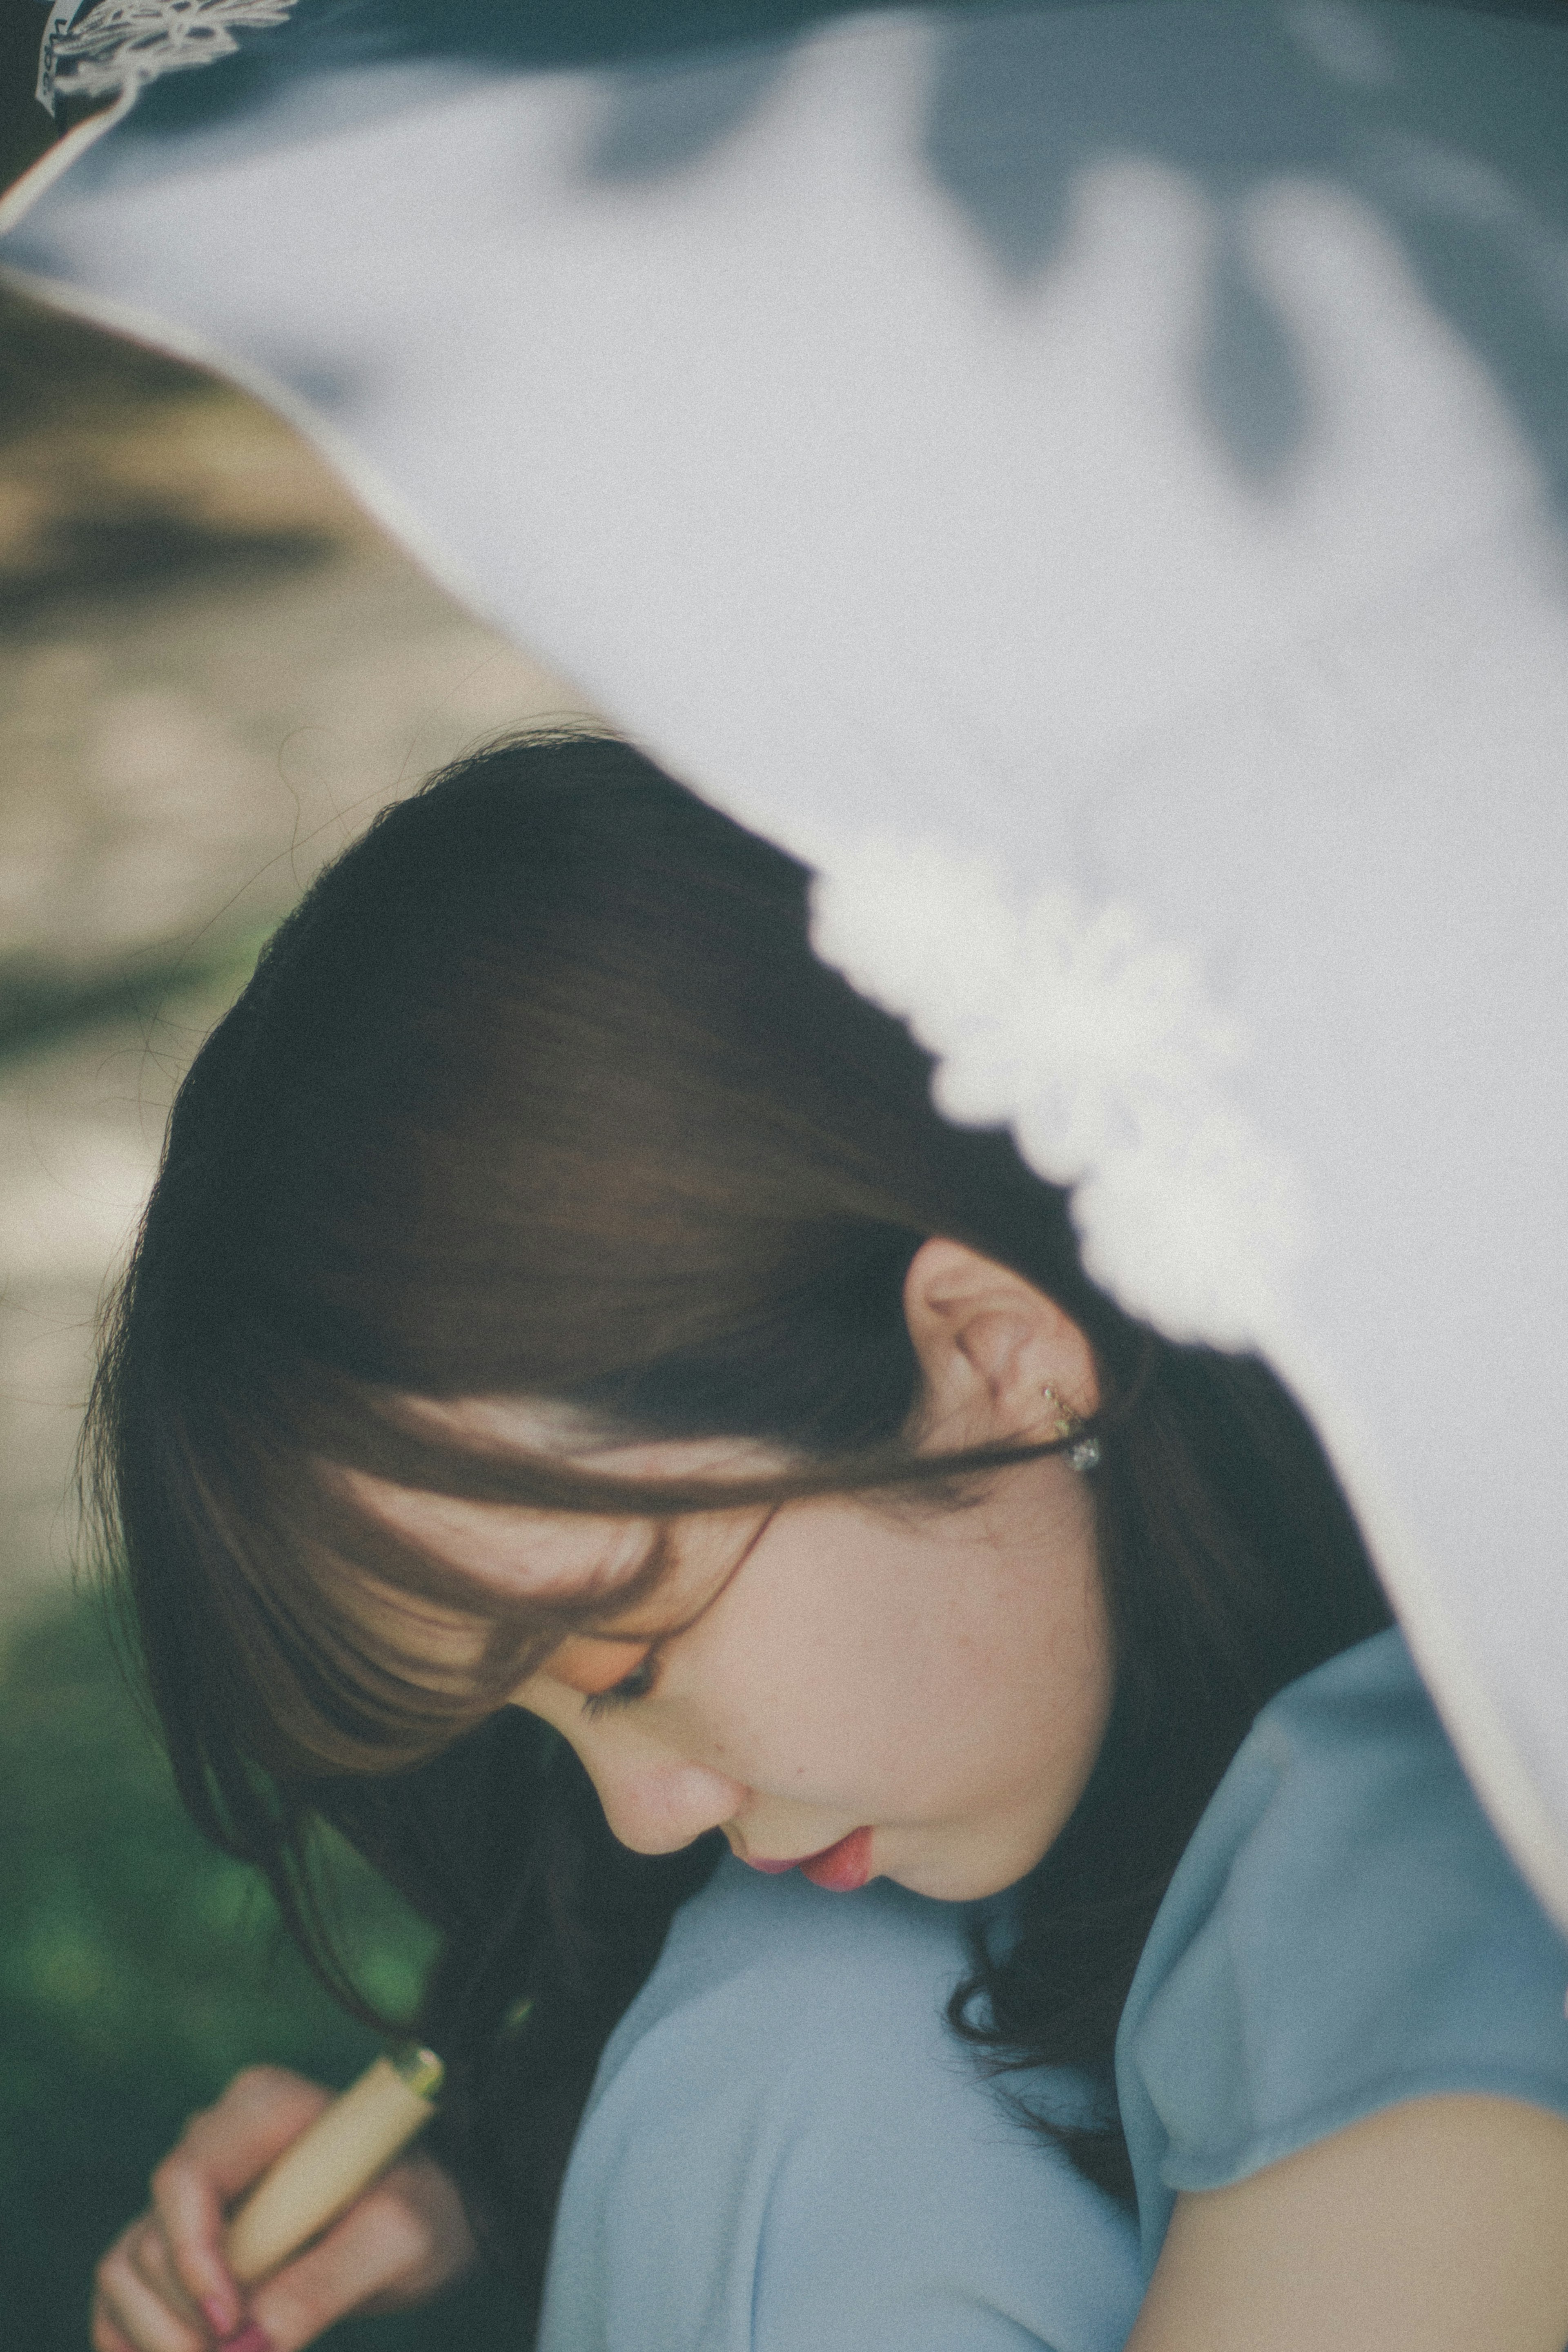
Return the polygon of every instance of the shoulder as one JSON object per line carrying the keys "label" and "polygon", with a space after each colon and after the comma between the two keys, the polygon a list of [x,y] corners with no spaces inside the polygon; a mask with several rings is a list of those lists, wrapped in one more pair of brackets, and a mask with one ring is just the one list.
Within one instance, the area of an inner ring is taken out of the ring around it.
{"label": "shoulder", "polygon": [[1396,2102],[1446,2092],[1490,2092],[1568,2111],[1568,1952],[1492,1832],[1454,1755],[1398,1633],[1362,1643],[1288,1688],[1262,1711],[1203,1817],[1162,1905],[1134,1979],[1117,2041],[1117,2082],[1138,2185],[1146,2260],[1158,2249],[1175,2189],[1223,2187]]}
{"label": "shoulder", "polygon": [[1060,2352],[1108,2352],[1124,2339],[1140,2292],[1134,2232],[1120,2211],[1019,2126],[945,2022],[946,2000],[968,1965],[967,1908],[927,1902],[880,1883],[850,1898],[725,1864],[677,1916],[658,1967],[606,2050],[562,2193],[541,2345],[644,2352],[787,2352],[808,2341],[820,2352],[897,2341],[912,2352],[1047,2344]]}

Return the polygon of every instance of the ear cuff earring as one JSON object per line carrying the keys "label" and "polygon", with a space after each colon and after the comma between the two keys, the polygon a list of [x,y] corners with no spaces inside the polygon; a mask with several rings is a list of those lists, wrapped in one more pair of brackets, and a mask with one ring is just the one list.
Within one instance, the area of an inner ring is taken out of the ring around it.
{"label": "ear cuff earring", "polygon": [[[1042,1391],[1044,1402],[1054,1417],[1050,1435],[1053,1441],[1070,1440],[1082,1424],[1062,1403],[1052,1387],[1047,1384]],[[1097,1466],[1101,1459],[1102,1451],[1099,1438],[1090,1433],[1067,1446],[1066,1458],[1071,1467],[1079,1473],[1087,1473]]]}

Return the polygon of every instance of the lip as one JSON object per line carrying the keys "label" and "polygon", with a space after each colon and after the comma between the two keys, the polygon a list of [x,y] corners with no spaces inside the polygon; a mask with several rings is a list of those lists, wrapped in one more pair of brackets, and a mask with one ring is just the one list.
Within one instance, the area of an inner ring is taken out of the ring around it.
{"label": "lip", "polygon": [[833,1844],[812,1854],[780,1861],[742,1856],[749,1867],[769,1874],[781,1874],[798,1867],[810,1883],[831,1892],[856,1892],[871,1879],[872,1827],[862,1825]]}

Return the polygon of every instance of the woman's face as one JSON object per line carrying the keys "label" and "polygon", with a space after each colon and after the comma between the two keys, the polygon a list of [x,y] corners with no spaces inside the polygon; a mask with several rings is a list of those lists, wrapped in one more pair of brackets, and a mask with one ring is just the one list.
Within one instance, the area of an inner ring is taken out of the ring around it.
{"label": "woman's face", "polygon": [[[816,1883],[847,1892],[880,1875],[925,1895],[958,1901],[999,1891],[1027,1873],[1052,1843],[1082,1793],[1105,1731],[1113,1670],[1088,1490],[1061,1456],[1009,1467],[967,1506],[835,1497],[695,1515],[664,1524],[671,1567],[650,1598],[617,1614],[612,1593],[646,1561],[659,1526],[465,1503],[354,1478],[361,1502],[432,1552],[512,1595],[605,1597],[594,1631],[572,1635],[512,1696],[570,1742],[592,1780],[615,1836],[639,1853],[673,1852],[716,1826],[748,1864],[779,1869],[802,1861]],[[571,1449],[585,1467],[628,1477],[753,1475],[779,1461],[736,1442]],[[534,1448],[550,1440],[551,1415],[525,1404],[488,1402],[439,1412]]]}

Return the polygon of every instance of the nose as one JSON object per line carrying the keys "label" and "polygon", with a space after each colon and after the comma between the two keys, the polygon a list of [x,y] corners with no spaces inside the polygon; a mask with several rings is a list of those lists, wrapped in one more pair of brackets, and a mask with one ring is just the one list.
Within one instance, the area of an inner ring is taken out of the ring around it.
{"label": "nose", "polygon": [[707,1768],[646,1750],[632,1755],[579,1747],[579,1753],[598,1794],[611,1831],[620,1843],[637,1853],[653,1854],[675,1852],[737,1814],[747,1794],[743,1786]]}

